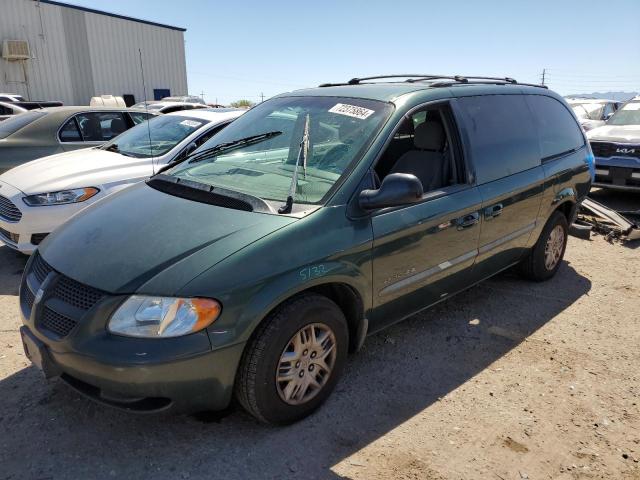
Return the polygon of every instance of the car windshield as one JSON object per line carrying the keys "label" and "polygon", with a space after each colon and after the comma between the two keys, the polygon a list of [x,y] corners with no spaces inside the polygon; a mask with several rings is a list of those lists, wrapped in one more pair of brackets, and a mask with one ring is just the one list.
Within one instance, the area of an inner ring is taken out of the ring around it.
{"label": "car windshield", "polygon": [[[338,183],[354,161],[360,157],[366,147],[390,115],[393,107],[389,104],[372,100],[332,97],[282,97],[267,101],[251,109],[205,143],[192,155],[200,157],[175,166],[167,174],[216,187],[220,187],[274,201],[284,202],[289,194],[306,122],[309,117],[309,143],[306,164],[300,163],[294,203],[316,204],[321,203],[332,187]],[[238,145],[211,156],[204,156],[206,150],[220,145],[269,133],[264,140]]]}
{"label": "car windshield", "polygon": [[604,105],[597,103],[575,103],[571,105],[574,112],[578,118],[592,120],[598,120],[602,119]]}
{"label": "car windshield", "polygon": [[15,133],[19,130],[30,124],[36,120],[46,115],[46,112],[36,111],[30,111],[28,112],[21,113],[1,122],[0,123],[0,139],[5,138]]}
{"label": "car windshield", "polygon": [[640,101],[633,101],[635,102],[630,102],[624,105],[608,120],[607,125],[640,125]]}
{"label": "car windshield", "polygon": [[116,137],[109,142],[100,147],[102,149],[116,151],[123,154],[143,158],[163,155],[168,152],[188,136],[209,122],[208,120],[178,115],[163,115],[150,120],[137,125]]}

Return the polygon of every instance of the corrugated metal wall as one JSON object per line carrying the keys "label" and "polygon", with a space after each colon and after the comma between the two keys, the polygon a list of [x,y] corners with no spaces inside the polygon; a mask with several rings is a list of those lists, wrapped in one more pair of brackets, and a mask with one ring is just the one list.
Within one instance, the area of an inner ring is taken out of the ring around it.
{"label": "corrugated metal wall", "polygon": [[0,92],[19,93],[32,99],[60,100],[67,104],[88,104],[90,96],[104,94],[134,94],[137,102],[144,99],[139,52],[139,48],[142,53],[148,100],[153,98],[153,89],[166,88],[174,95],[188,94],[183,32],[166,28],[30,0],[1,0],[0,13],[0,40],[28,40],[33,58],[25,62],[28,85],[25,80],[22,62],[9,62],[0,58]]}

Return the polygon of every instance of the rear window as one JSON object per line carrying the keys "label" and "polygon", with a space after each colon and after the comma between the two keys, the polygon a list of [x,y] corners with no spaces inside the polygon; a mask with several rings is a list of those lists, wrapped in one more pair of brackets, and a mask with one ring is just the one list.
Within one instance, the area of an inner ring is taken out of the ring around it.
{"label": "rear window", "polygon": [[579,126],[569,111],[562,103],[555,99],[547,96],[537,95],[528,95],[527,100],[534,114],[538,129],[540,140],[541,157],[546,159],[564,154],[579,148],[583,146],[585,142],[584,137]]}
{"label": "rear window", "polygon": [[0,122],[0,138],[5,138],[11,135],[40,118],[47,114],[43,112],[30,111],[17,115],[2,122]]}
{"label": "rear window", "polygon": [[471,156],[476,168],[477,183],[482,184],[530,169],[540,165],[539,145],[534,122],[531,112],[522,95],[486,95],[459,98],[459,102],[461,106],[471,145]]}

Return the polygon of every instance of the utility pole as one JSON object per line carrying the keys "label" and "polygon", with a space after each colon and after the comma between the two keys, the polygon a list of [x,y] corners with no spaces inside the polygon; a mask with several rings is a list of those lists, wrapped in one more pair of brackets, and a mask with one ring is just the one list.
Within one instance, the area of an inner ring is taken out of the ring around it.
{"label": "utility pole", "polygon": [[542,74],[541,77],[541,84],[544,85],[545,85],[546,69],[547,68],[543,68]]}
{"label": "utility pole", "polygon": [[261,103],[264,102],[264,94],[262,91],[260,95],[261,99]]}
{"label": "utility pole", "polygon": [[204,94],[205,96],[204,90],[203,92],[202,90],[200,95],[204,102]]}

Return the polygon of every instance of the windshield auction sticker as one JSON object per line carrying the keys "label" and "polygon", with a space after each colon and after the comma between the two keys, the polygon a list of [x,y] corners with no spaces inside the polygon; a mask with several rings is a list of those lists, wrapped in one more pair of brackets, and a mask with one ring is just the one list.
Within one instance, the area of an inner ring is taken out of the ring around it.
{"label": "windshield auction sticker", "polygon": [[376,111],[362,107],[346,104],[338,103],[329,110],[329,112],[348,116],[364,120],[374,113]]}

